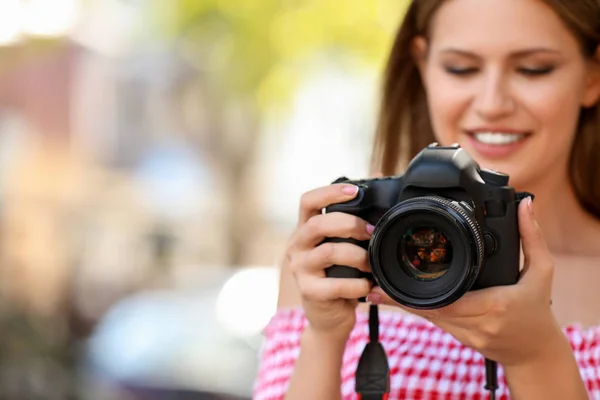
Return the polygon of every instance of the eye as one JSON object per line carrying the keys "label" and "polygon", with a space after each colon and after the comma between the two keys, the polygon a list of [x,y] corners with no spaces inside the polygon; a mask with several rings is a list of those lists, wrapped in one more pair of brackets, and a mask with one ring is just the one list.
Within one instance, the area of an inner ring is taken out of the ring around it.
{"label": "eye", "polygon": [[546,67],[532,68],[527,68],[523,67],[517,69],[519,73],[530,76],[536,76],[545,75],[550,73],[554,70],[554,66],[550,66]]}
{"label": "eye", "polygon": [[472,74],[478,71],[479,70],[475,67],[461,67],[449,66],[445,66],[444,68],[446,72],[447,72],[454,75],[458,75],[462,76]]}

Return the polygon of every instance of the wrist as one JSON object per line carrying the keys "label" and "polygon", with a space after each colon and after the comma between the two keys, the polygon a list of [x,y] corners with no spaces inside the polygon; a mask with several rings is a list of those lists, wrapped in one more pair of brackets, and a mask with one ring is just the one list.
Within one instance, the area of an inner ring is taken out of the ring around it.
{"label": "wrist", "polygon": [[342,382],[341,374],[347,337],[328,331],[319,331],[308,325],[303,331],[300,339],[301,343],[300,353],[294,365],[294,369],[286,395],[285,399],[339,399]]}
{"label": "wrist", "polygon": [[525,356],[511,363],[502,364],[505,370],[515,369],[530,370],[544,369],[547,366],[556,363],[557,358],[564,359],[569,359],[574,358],[573,352],[570,344],[567,338],[558,324],[552,324],[545,330],[545,334],[538,339],[537,346],[529,352],[525,350],[521,354]]}
{"label": "wrist", "polygon": [[324,330],[320,330],[316,329],[310,325],[307,325],[302,335],[302,341],[306,344],[330,349],[340,351],[344,350],[351,331],[343,330],[336,331]]}
{"label": "wrist", "polygon": [[574,360],[572,349],[565,337],[557,337],[550,341],[546,342],[545,346],[541,347],[539,351],[517,362],[509,364],[503,365],[504,370],[506,371],[507,375],[514,371],[515,373],[524,374],[534,374],[538,371],[542,373],[553,365],[562,363],[565,361]]}
{"label": "wrist", "polygon": [[540,398],[549,399],[587,399],[586,392],[571,345],[558,325],[556,330],[548,333],[540,350],[528,357],[514,364],[502,365],[512,396],[516,399]]}
{"label": "wrist", "polygon": [[560,335],[556,335],[552,341],[547,342],[545,350],[536,356],[528,358],[519,363],[503,366],[504,371],[512,398],[517,399],[543,398],[548,400],[579,399],[588,399],[588,395],[583,381],[571,346],[566,337],[561,330]]}

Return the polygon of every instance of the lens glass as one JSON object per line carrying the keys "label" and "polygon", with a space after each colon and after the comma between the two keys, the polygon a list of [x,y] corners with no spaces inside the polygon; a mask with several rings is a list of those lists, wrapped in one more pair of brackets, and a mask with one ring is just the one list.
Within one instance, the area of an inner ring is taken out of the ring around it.
{"label": "lens glass", "polygon": [[483,251],[481,244],[479,227],[470,210],[455,202],[435,196],[429,197],[414,197],[400,202],[389,210],[380,219],[369,245],[369,260],[374,278],[380,287],[392,298],[401,304],[411,307],[427,309],[442,307],[455,301],[470,289],[479,275]]}
{"label": "lens glass", "polygon": [[452,262],[452,246],[446,235],[440,230],[432,226],[417,226],[410,228],[403,234],[398,246],[398,253],[399,263],[402,269],[409,275],[420,281],[425,281],[437,279],[444,275],[450,267]]}

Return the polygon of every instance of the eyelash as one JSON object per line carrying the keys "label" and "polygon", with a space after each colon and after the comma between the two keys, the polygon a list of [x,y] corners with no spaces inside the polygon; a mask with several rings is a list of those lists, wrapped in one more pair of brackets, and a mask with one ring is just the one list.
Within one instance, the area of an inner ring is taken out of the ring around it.
{"label": "eyelash", "polygon": [[450,73],[450,74],[462,76],[471,74],[472,73],[477,72],[477,68],[463,68],[445,67],[446,72]]}
{"label": "eyelash", "polygon": [[[538,76],[545,75],[551,73],[554,69],[554,67],[546,67],[542,68],[518,68],[517,71],[522,74],[528,76]],[[461,68],[445,67],[446,72],[455,75],[462,76],[466,76],[477,72],[479,70],[476,68]]]}
{"label": "eyelash", "polygon": [[545,75],[551,73],[554,69],[554,67],[545,67],[541,68],[535,68],[531,69],[525,68],[519,68],[518,71],[526,75],[533,76]]}

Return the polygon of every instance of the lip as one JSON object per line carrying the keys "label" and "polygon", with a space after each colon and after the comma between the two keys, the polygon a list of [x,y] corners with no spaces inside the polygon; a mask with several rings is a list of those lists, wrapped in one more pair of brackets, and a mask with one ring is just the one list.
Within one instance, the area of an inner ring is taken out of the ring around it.
{"label": "lip", "polygon": [[[503,127],[478,127],[473,129],[465,130],[465,133],[473,149],[481,156],[488,159],[501,159],[509,157],[519,150],[529,139],[531,135],[531,132]],[[475,132],[490,132],[510,134],[524,134],[524,138],[516,142],[504,144],[494,144],[494,145],[482,143],[475,139]]]}

